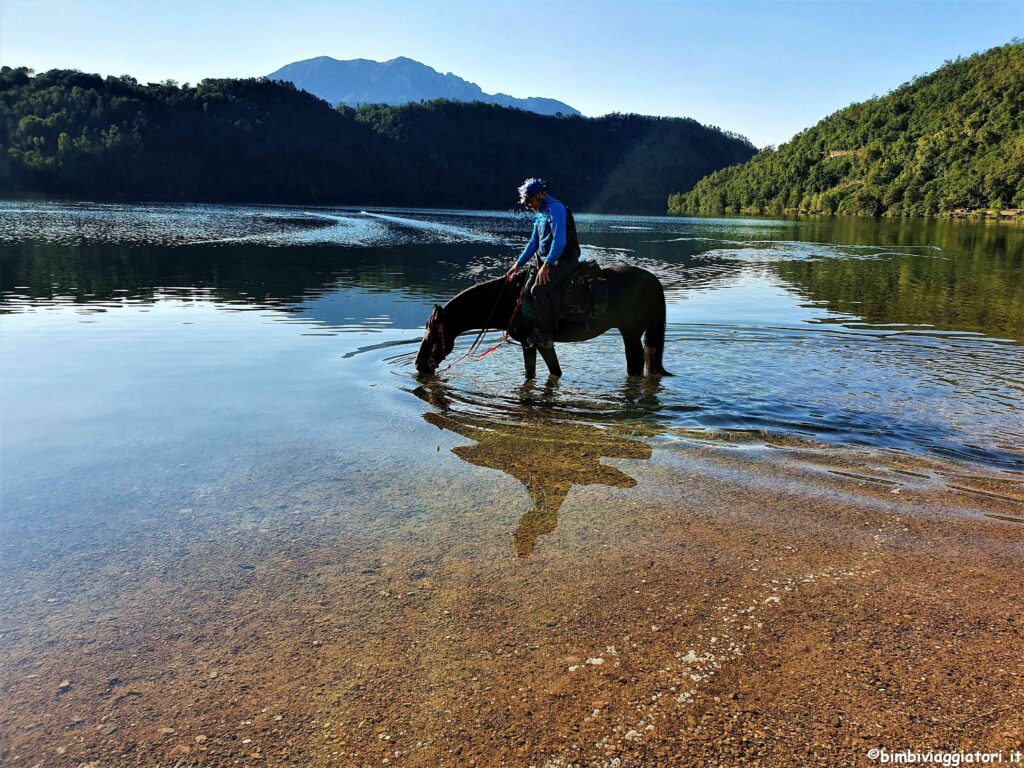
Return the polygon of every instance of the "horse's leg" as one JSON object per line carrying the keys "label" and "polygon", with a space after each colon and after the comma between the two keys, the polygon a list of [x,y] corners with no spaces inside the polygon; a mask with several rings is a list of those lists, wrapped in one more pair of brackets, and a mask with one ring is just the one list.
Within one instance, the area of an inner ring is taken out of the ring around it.
{"label": "horse's leg", "polygon": [[523,354],[525,369],[525,375],[527,379],[533,379],[536,375],[536,362],[537,352],[536,348],[532,347],[523,346]]}
{"label": "horse's leg", "polygon": [[550,375],[558,377],[562,376],[562,371],[560,367],[554,347],[539,348],[540,354],[548,368]]}
{"label": "horse's leg", "polygon": [[644,349],[640,333],[634,332],[630,332],[620,329],[624,344],[627,366],[627,374],[630,376],[639,376],[643,375],[645,358]]}
{"label": "horse's leg", "polygon": [[671,376],[672,374],[665,369],[662,362],[665,343],[666,319],[666,310],[664,292],[660,283],[656,283],[656,295],[653,299],[654,313],[644,333],[646,373],[650,376]]}

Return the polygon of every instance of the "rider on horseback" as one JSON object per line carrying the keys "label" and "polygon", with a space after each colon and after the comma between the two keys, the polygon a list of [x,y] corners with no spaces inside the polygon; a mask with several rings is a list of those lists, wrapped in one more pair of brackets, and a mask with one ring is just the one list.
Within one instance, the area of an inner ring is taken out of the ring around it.
{"label": "rider on horseback", "polygon": [[529,178],[519,188],[519,201],[536,214],[531,239],[516,262],[506,273],[509,279],[535,255],[538,270],[531,292],[537,314],[537,327],[529,341],[535,347],[552,348],[557,312],[554,291],[579,264],[580,248],[572,212],[559,201],[547,193],[545,182],[538,178]]}

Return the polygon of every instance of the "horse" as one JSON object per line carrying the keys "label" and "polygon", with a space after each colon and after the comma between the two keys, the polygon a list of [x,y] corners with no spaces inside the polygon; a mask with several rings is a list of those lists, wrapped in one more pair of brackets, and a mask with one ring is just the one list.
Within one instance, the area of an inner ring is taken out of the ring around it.
{"label": "horse", "polygon": [[[666,304],[663,286],[657,277],[649,271],[630,265],[616,265],[600,269],[601,277],[607,281],[607,303],[603,310],[583,319],[559,320],[553,342],[579,342],[593,339],[614,328],[620,332],[624,345],[628,376],[672,376],[662,365],[666,322]],[[420,375],[432,374],[453,349],[456,337],[468,331],[504,330],[509,337],[522,344],[526,379],[536,378],[536,353],[541,355],[551,376],[560,377],[562,373],[554,347],[537,348],[527,342],[535,325],[520,313],[521,297],[530,272],[522,270],[511,277],[497,278],[467,288],[443,306],[435,305],[426,325],[424,335],[415,360],[416,369]]]}

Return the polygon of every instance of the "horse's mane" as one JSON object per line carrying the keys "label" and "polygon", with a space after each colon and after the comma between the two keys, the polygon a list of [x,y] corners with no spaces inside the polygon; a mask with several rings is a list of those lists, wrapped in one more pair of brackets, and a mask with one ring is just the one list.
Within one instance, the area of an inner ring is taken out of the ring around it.
{"label": "horse's mane", "polygon": [[[472,285],[464,289],[453,297],[448,303],[449,304],[465,296],[465,295],[485,287],[498,286],[505,280],[504,275]],[[522,289],[527,272],[524,270],[519,270],[508,283],[506,290],[518,291]]]}

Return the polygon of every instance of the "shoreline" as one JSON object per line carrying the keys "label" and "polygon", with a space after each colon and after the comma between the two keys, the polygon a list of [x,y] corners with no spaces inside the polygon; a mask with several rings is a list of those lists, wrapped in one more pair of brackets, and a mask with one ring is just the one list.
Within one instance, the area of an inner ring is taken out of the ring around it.
{"label": "shoreline", "polygon": [[960,209],[933,215],[915,216],[870,216],[846,213],[811,212],[791,209],[775,212],[751,208],[719,213],[702,212],[670,211],[667,216],[696,217],[741,217],[745,216],[806,218],[827,219],[852,218],[862,220],[869,220],[903,222],[907,221],[920,222],[936,220],[944,221],[963,220],[977,223],[984,222],[1017,223],[1024,220],[1024,209],[1013,209],[1001,211]]}

